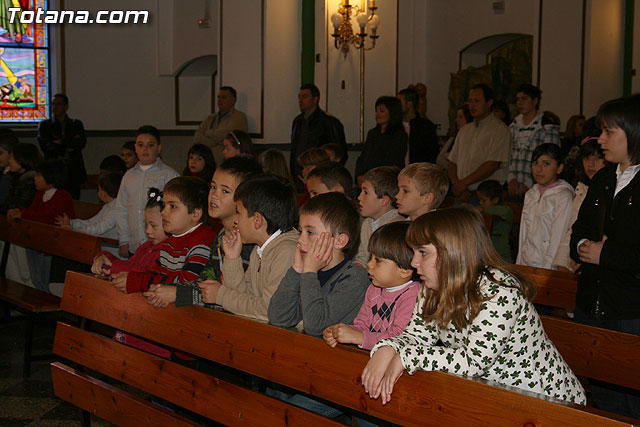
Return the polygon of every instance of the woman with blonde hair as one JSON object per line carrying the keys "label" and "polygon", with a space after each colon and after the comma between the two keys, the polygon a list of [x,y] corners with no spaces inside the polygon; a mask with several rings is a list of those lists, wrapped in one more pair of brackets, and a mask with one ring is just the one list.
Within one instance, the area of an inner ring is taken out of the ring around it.
{"label": "woman with blonde hair", "polygon": [[362,373],[362,381],[366,392],[374,399],[381,395],[383,405],[389,401],[395,383],[405,369],[410,375],[419,370],[429,371],[437,370],[467,377],[480,378],[570,402],[585,404],[586,398],[582,386],[545,333],[540,319],[532,303],[535,293],[535,285],[502,259],[494,249],[480,213],[470,208],[460,207],[429,212],[416,219],[408,229],[406,238],[414,253],[412,263],[420,276],[422,287],[410,323],[401,335],[378,342],[372,351],[372,357]]}

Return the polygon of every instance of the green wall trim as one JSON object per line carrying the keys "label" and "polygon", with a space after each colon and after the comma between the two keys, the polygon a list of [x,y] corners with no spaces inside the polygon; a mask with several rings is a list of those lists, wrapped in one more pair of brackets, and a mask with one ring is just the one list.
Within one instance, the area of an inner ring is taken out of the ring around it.
{"label": "green wall trim", "polygon": [[315,0],[302,0],[302,17],[301,40],[302,44],[301,49],[301,84],[314,83],[314,69],[315,65],[314,61],[315,51]]}
{"label": "green wall trim", "polygon": [[623,74],[623,95],[631,95],[632,81],[633,55],[634,22],[634,0],[625,0],[625,19],[624,42]]}

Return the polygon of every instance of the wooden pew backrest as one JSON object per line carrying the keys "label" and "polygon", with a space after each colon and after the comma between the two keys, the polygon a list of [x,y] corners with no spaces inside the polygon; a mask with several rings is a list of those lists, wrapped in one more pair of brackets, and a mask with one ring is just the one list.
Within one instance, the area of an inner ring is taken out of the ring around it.
{"label": "wooden pew backrest", "polygon": [[529,276],[536,283],[537,293],[533,302],[557,308],[563,308],[571,312],[575,307],[575,301],[577,289],[577,276],[572,273],[520,265],[514,265],[519,271]]}
{"label": "wooden pew backrest", "polygon": [[[402,375],[396,385],[391,402],[383,407],[379,400],[370,400],[364,393],[359,377],[368,359],[367,352],[343,346],[332,349],[319,339],[224,313],[197,307],[154,309],[139,295],[125,295],[116,291],[105,282],[86,275],[68,272],[62,304],[64,310],[184,351],[345,406],[403,425],[548,425],[580,425],[584,426],[631,425],[630,421],[597,410],[576,405],[565,405],[439,372],[419,372],[412,376]],[[81,351],[88,341],[71,338],[59,341],[66,342],[65,358]],[[122,365],[123,361],[113,356],[114,375],[118,377],[137,375],[137,368],[126,369],[115,365]],[[87,353],[99,355],[85,357],[98,358],[103,354],[114,355],[102,343],[96,343],[95,350]],[[60,335],[66,335],[67,326],[60,328]],[[145,381],[146,375],[139,375],[141,381]]]}

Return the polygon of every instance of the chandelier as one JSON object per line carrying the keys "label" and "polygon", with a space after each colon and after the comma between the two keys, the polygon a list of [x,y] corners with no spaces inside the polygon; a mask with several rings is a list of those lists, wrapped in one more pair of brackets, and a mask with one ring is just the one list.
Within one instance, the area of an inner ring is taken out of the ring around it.
{"label": "chandelier", "polygon": [[[341,3],[337,12],[331,16],[331,21],[334,27],[334,31],[333,35],[335,48],[342,50],[345,59],[349,51],[349,44],[353,45],[357,49],[370,50],[374,48],[378,37],[376,33],[380,21],[379,16],[375,14],[376,9],[375,0],[370,0],[369,8],[369,14],[366,13],[367,7],[350,5],[349,0],[343,0]],[[352,16],[356,16],[356,21],[360,29],[360,33],[354,34],[351,20]],[[371,39],[371,47],[365,47],[365,40],[367,36]],[[367,24],[371,31],[371,35],[367,34],[366,29]]]}

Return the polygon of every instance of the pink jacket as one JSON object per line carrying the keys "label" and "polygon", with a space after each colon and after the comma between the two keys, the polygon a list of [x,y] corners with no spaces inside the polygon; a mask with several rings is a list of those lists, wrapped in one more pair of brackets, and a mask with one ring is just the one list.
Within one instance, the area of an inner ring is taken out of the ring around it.
{"label": "pink jacket", "polygon": [[[385,289],[376,287],[372,283],[367,290],[364,302],[354,320],[352,327],[357,330],[363,332],[364,338],[361,348],[371,350],[377,342],[385,338],[399,335],[407,326],[411,318],[421,286],[420,282],[414,281],[401,290],[390,292]],[[377,308],[374,313],[373,307]]]}

